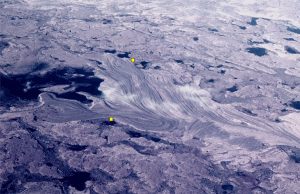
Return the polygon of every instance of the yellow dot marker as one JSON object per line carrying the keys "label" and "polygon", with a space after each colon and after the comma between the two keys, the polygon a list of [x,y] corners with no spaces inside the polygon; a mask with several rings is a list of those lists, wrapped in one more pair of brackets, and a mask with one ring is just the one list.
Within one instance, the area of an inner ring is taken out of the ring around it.
{"label": "yellow dot marker", "polygon": [[109,122],[113,122],[114,120],[114,118],[110,116],[109,119],[108,117]]}
{"label": "yellow dot marker", "polygon": [[130,60],[133,64],[135,62],[135,58],[131,58]]}

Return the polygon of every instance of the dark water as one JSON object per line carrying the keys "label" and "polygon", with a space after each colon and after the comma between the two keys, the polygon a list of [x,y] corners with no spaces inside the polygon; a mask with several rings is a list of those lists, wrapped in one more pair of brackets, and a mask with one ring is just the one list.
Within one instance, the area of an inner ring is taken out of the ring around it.
{"label": "dark water", "polygon": [[108,19],[103,19],[102,22],[104,24],[112,24],[114,22],[112,20]]}
{"label": "dark water", "polygon": [[218,73],[222,74],[225,74],[226,70],[222,70]]}
{"label": "dark water", "polygon": [[294,48],[289,46],[285,46],[285,49],[288,53],[293,54],[300,54],[300,52],[298,50]]}
{"label": "dark water", "polygon": [[285,40],[290,41],[295,41],[295,39],[293,38],[284,38]]}
{"label": "dark water", "polygon": [[183,64],[184,63],[183,60],[175,60],[176,63]]}
{"label": "dark water", "polygon": [[295,109],[300,110],[300,101],[293,101],[288,104]]}
{"label": "dark water", "polygon": [[246,49],[248,52],[260,57],[266,55],[267,55],[267,50],[265,48],[257,47],[251,47]]}
{"label": "dark water", "polygon": [[242,108],[238,110],[246,114],[253,116],[257,116],[258,115],[254,113],[250,110],[245,108]]}
{"label": "dark water", "polygon": [[257,22],[258,18],[253,17],[253,19],[252,17],[250,22],[247,22],[247,24],[254,26],[258,25],[257,24]]}
{"label": "dark water", "polygon": [[141,64],[143,69],[146,69],[148,66],[149,62],[145,61],[141,61],[140,64]]}
{"label": "dark water", "polygon": [[212,32],[218,32],[218,30],[214,28],[209,28],[208,30]]}
{"label": "dark water", "polygon": [[126,133],[131,137],[135,138],[139,138],[143,136],[141,133],[134,131],[127,131]]}
{"label": "dark water", "polygon": [[116,53],[116,50],[114,49],[110,50],[106,50],[103,52],[107,53],[114,54]]}
{"label": "dark water", "polygon": [[64,177],[61,181],[68,185],[73,187],[77,190],[79,191],[83,191],[86,187],[85,182],[92,179],[91,178],[90,173],[86,172],[73,172],[73,174],[69,176]]}
{"label": "dark water", "polygon": [[116,122],[114,121],[103,121],[102,124],[104,125],[111,126],[116,124]]}
{"label": "dark water", "polygon": [[300,34],[300,28],[291,27],[287,27],[287,30],[294,33],[299,34]]}
{"label": "dark water", "polygon": [[272,43],[272,42],[266,39],[263,39],[263,42],[266,43]]}
{"label": "dark water", "polygon": [[194,42],[195,41],[198,41],[200,39],[197,37],[193,37]]}
{"label": "dark water", "polygon": [[[39,174],[34,174],[30,173],[28,169],[24,166],[14,167],[15,172],[6,176],[6,181],[1,184],[0,193],[3,194],[19,193],[26,188],[21,185],[23,184],[33,182],[38,182],[49,181],[55,183],[58,181],[51,177],[43,176]],[[90,173],[86,172],[74,172],[73,170],[69,176],[65,176],[63,179],[57,180],[62,182],[65,186],[71,186],[75,188],[75,189],[79,191],[83,191],[86,187],[85,182],[92,179]]]}
{"label": "dark water", "polygon": [[128,56],[132,53],[130,52],[126,52],[122,53],[116,55],[120,58],[131,58]]}
{"label": "dark water", "polygon": [[291,159],[295,161],[294,162],[298,163],[299,165],[300,161],[300,149],[297,150],[295,149],[290,156]]}
{"label": "dark water", "polygon": [[[15,103],[19,101],[35,101],[43,88],[59,85],[69,85],[69,88],[73,87],[75,89],[60,94],[56,94],[59,98],[71,99],[79,101],[83,103],[88,103],[92,100],[88,100],[85,96],[78,93],[79,92],[85,92],[95,96],[99,96],[103,93],[97,89],[104,80],[96,77],[95,77],[93,72],[89,70],[78,68],[66,68],[59,69],[53,69],[45,74],[35,74],[31,73],[27,74],[11,75],[7,76],[0,73],[0,83],[1,81],[0,90],[5,94],[1,96],[0,103],[5,104]],[[37,70],[43,68],[48,65],[44,64],[39,64],[33,69]]]}
{"label": "dark water", "polygon": [[246,27],[244,26],[240,26],[238,27],[242,30],[246,30]]}
{"label": "dark water", "polygon": [[7,181],[6,181],[1,184],[0,193],[16,193],[21,189],[18,189],[18,178],[13,175],[8,175],[7,177]]}
{"label": "dark water", "polygon": [[214,83],[216,81],[213,79],[210,79],[206,80],[206,83]]}
{"label": "dark water", "polygon": [[156,66],[153,68],[157,70],[162,68],[159,66]]}
{"label": "dark water", "polygon": [[160,142],[162,140],[160,138],[151,136],[147,136],[147,140],[148,139],[155,142]]}
{"label": "dark water", "polygon": [[233,86],[229,88],[227,88],[227,91],[231,92],[235,92],[238,91],[238,90],[237,86]]}
{"label": "dark water", "polygon": [[228,184],[223,184],[222,187],[223,190],[232,191],[234,187],[232,186],[234,185]]}

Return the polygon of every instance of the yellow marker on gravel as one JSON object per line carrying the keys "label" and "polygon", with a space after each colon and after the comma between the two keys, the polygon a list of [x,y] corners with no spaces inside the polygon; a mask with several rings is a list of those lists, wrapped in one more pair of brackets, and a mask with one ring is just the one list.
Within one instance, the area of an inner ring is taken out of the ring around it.
{"label": "yellow marker on gravel", "polygon": [[114,118],[110,116],[109,119],[108,117],[109,122],[114,122]]}
{"label": "yellow marker on gravel", "polygon": [[131,58],[130,60],[133,64],[135,62],[135,58]]}

